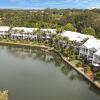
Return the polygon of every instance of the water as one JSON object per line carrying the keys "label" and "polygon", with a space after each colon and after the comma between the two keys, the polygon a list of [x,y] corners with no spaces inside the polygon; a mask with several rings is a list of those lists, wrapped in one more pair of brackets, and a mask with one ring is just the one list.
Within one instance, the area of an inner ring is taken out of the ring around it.
{"label": "water", "polygon": [[100,91],[98,90],[87,81],[80,75],[75,71],[68,65],[63,62],[56,54],[50,53],[52,54],[46,53],[38,49],[32,49],[23,47],[7,46],[0,46],[0,90],[3,90],[8,89],[9,91],[9,99],[12,100],[100,100]]}

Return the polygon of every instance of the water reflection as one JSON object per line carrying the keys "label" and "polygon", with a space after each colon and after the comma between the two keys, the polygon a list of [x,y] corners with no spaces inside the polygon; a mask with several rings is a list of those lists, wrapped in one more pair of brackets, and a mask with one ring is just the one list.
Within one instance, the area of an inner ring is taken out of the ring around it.
{"label": "water reflection", "polygon": [[61,71],[66,75],[68,75],[71,70],[71,67],[64,65],[63,67],[62,65]]}
{"label": "water reflection", "polygon": [[[7,52],[14,56],[15,57],[22,58],[23,59],[29,57],[27,58],[32,58],[34,60],[40,60],[47,63],[52,63],[57,67],[62,67],[60,66],[64,63],[63,62],[59,56],[56,56],[58,55],[52,52],[48,53],[47,53],[41,49],[39,48],[35,48],[20,46],[22,47],[18,46],[17,47],[15,46],[6,46],[7,50]],[[4,46],[1,46],[2,49]]]}
{"label": "water reflection", "polygon": [[6,48],[8,54],[10,54],[15,57],[18,58],[23,59],[28,58],[32,58],[32,60],[38,60],[42,61],[46,63],[52,63],[56,66],[54,67],[59,67],[64,75],[67,76],[68,76],[68,78],[72,81],[76,80],[85,82],[89,85],[89,89],[94,92],[98,95],[100,95],[100,91],[98,90],[87,81],[86,82],[86,78],[85,80],[84,77],[78,74],[77,73],[77,72],[72,69],[70,65],[67,64],[63,61],[61,59],[58,55],[53,52],[47,52],[47,53],[41,49],[37,48],[27,47],[21,46],[17,46],[11,45],[13,46],[0,46],[0,49],[4,49]]}

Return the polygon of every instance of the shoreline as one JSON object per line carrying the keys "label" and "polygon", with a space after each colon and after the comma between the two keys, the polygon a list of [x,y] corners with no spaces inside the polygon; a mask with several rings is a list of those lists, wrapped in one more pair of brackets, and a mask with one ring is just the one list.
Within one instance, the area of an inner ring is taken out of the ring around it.
{"label": "shoreline", "polygon": [[[70,65],[71,65],[72,68],[84,77],[97,88],[100,89],[100,83],[96,81],[93,81],[86,76],[86,74],[85,74],[80,70],[78,69],[80,68],[78,68],[69,61],[67,61],[69,60],[65,57],[55,49],[52,47],[50,47],[43,45],[30,44],[26,43],[28,44],[23,43],[19,43],[9,42],[0,41],[0,44],[13,45],[21,46],[32,47],[36,47],[46,49],[49,51],[52,51],[58,54],[64,62]],[[44,51],[45,51],[45,50],[44,49]]]}
{"label": "shoreline", "polygon": [[[68,61],[66,57],[62,56],[62,54],[61,54],[57,51],[56,51],[62,59],[63,61],[70,65],[71,65],[72,68],[84,77],[91,83],[96,87],[99,89],[100,89],[100,83],[98,84],[95,83],[95,81],[93,81],[86,76],[83,72],[78,69],[80,68],[78,68],[69,61]],[[55,51],[54,49],[53,51]]]}

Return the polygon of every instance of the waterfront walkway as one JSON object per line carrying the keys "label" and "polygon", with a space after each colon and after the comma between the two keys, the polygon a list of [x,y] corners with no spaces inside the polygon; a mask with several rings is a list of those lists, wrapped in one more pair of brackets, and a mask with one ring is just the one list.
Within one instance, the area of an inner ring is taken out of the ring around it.
{"label": "waterfront walkway", "polygon": [[78,68],[74,65],[71,63],[69,62],[71,61],[67,61],[69,60],[65,57],[64,57],[60,54],[62,59],[70,65],[71,65],[74,70],[75,70],[83,76],[88,80],[94,85],[98,88],[100,89],[100,81],[94,81],[89,78],[84,72],[79,69],[81,68]]}

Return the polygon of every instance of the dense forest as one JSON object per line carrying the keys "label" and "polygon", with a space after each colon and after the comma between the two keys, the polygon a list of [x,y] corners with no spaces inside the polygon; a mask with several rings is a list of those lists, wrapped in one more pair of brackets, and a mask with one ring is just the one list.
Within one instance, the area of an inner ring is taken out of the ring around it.
{"label": "dense forest", "polygon": [[85,10],[79,9],[52,9],[36,10],[17,10],[5,9],[1,9],[0,12],[0,25],[5,25],[13,27],[14,26],[24,26],[29,27],[46,28],[56,28],[58,32],[65,30],[68,30],[80,32],[86,34],[88,34],[96,36],[98,38],[100,38],[100,9],[90,9],[92,10],[84,9]]}

